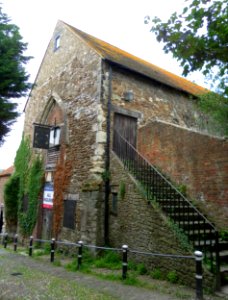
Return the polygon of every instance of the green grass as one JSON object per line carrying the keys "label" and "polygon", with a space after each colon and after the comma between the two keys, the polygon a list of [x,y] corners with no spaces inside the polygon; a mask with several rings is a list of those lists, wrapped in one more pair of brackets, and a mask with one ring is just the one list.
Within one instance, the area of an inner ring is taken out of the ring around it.
{"label": "green grass", "polygon": [[120,255],[119,257],[118,253],[111,251],[104,253],[102,256],[98,257],[94,260],[93,265],[97,268],[105,268],[113,270],[116,270],[121,269],[122,265]]}

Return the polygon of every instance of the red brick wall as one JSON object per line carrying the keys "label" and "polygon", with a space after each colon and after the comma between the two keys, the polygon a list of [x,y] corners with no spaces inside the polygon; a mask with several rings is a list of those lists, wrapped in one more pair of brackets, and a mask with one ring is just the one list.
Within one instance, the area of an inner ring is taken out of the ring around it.
{"label": "red brick wall", "polygon": [[138,146],[139,150],[151,163],[160,168],[161,171],[170,177],[172,181],[178,184],[184,184],[187,188],[187,193],[196,203],[220,229],[228,228],[228,141],[188,130],[162,122],[151,122],[150,124],[139,129],[138,138]]}

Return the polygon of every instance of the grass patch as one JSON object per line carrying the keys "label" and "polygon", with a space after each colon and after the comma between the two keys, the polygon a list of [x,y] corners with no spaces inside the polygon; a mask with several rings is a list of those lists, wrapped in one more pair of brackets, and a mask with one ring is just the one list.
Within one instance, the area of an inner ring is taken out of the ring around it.
{"label": "grass patch", "polygon": [[116,252],[112,251],[108,251],[110,252],[107,252],[103,255],[99,257],[98,257],[94,260],[93,265],[94,266],[97,268],[105,268],[113,270],[116,270],[121,269],[122,265],[120,256]]}
{"label": "grass patch", "polygon": [[167,275],[167,280],[172,283],[177,283],[179,279],[177,274],[176,271],[170,271]]}
{"label": "grass patch", "polygon": [[154,270],[150,272],[150,276],[154,279],[160,280],[164,278],[163,277],[161,270],[159,268],[155,268]]}

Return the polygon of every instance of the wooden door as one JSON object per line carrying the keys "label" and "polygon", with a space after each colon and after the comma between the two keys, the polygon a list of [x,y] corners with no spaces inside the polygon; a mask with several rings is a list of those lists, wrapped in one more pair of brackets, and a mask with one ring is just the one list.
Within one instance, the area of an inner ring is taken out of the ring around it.
{"label": "wooden door", "polygon": [[115,113],[114,118],[114,130],[119,134],[125,138],[132,146],[136,148],[137,136],[137,119],[133,117],[128,116],[117,113]]}

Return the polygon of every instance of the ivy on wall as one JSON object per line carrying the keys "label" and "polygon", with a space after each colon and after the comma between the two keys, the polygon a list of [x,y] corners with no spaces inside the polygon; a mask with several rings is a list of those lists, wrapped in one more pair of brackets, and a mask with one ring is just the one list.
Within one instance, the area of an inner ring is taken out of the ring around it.
{"label": "ivy on wall", "polygon": [[4,189],[4,194],[5,210],[5,214],[7,231],[9,230],[13,230],[17,227],[18,211],[18,200],[19,180],[19,176],[15,174],[13,174],[6,183]]}
{"label": "ivy on wall", "polygon": [[15,166],[15,176],[19,177],[17,200],[18,198],[18,223],[20,231],[24,237],[31,235],[35,226],[37,219],[39,200],[39,196],[41,192],[43,181],[44,175],[43,164],[41,159],[37,156],[32,156],[32,151],[30,147],[29,139],[25,139],[23,136],[21,143],[17,152],[14,164]]}

